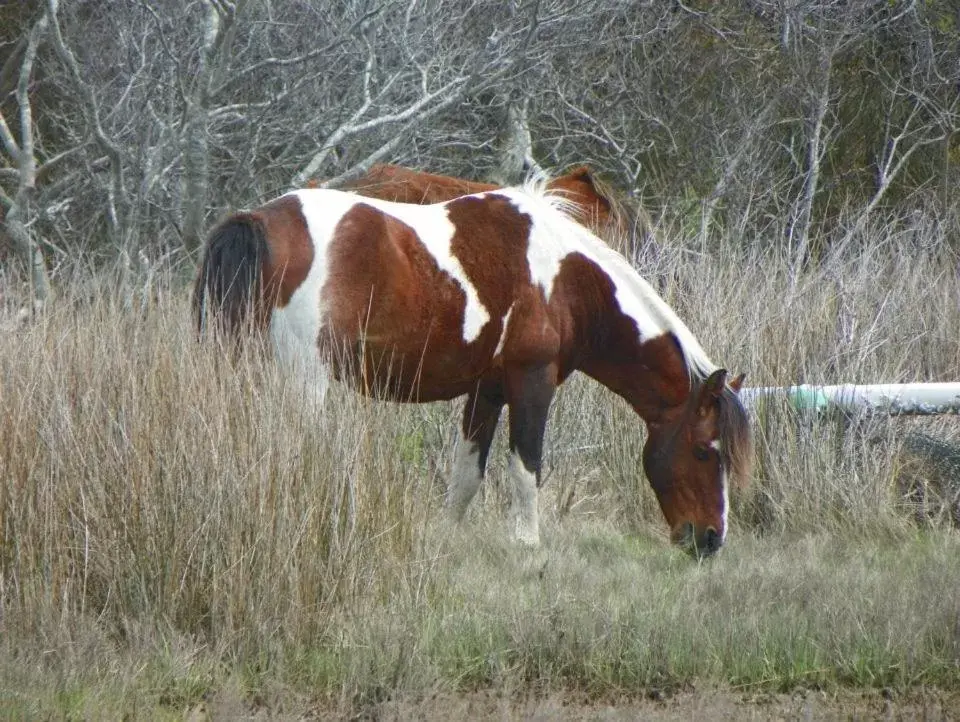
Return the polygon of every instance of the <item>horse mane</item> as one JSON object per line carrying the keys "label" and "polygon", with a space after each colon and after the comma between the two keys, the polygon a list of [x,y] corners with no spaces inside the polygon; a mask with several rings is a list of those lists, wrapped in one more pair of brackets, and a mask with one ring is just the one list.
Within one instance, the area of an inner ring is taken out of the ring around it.
{"label": "horse mane", "polygon": [[720,415],[718,427],[720,431],[720,448],[721,458],[733,479],[743,485],[748,479],[751,471],[753,459],[753,451],[748,414],[738,394],[726,386],[718,399]]}
{"label": "horse mane", "polygon": [[635,236],[642,241],[653,235],[653,222],[648,213],[636,199],[629,196],[588,165],[579,165],[568,169],[560,176],[575,178],[582,178],[584,183],[591,185],[598,196],[606,202],[610,219],[607,230],[613,245],[629,248],[638,245],[632,241]]}

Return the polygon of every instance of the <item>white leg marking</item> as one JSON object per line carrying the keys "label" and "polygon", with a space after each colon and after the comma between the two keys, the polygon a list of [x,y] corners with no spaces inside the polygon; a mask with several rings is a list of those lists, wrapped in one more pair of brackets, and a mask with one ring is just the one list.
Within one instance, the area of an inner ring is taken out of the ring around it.
{"label": "white leg marking", "polygon": [[523,544],[534,546],[539,545],[539,530],[538,493],[535,474],[527,470],[517,453],[511,453],[509,458],[508,467],[509,476],[512,482],[512,492],[510,514],[513,533],[515,540]]}
{"label": "white leg marking", "polygon": [[449,479],[445,504],[451,516],[457,521],[462,520],[470,503],[475,495],[481,482],[481,475],[479,465],[479,443],[466,440],[461,433],[456,446]]}

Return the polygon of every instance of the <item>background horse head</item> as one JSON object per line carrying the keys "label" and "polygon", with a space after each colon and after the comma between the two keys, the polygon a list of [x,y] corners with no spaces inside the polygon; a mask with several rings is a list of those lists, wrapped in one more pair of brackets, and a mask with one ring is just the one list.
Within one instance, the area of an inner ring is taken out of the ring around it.
{"label": "background horse head", "polygon": [[675,542],[700,555],[718,551],[727,534],[728,478],[747,473],[750,439],[746,413],[737,396],[742,378],[727,383],[727,372],[713,365],[689,329],[624,258],[563,212],[570,202],[542,186],[486,192],[431,206],[392,203],[335,190],[307,189],[293,192],[252,211],[235,214],[212,231],[195,288],[194,313],[199,329],[212,313],[216,327],[235,336],[250,324],[269,332],[281,359],[313,359],[327,372],[364,392],[399,401],[424,402],[467,396],[446,502],[453,516],[461,519],[479,486],[502,408],[508,408],[513,533],[520,542],[539,543],[538,493],[545,428],[554,391],[574,370],[584,372],[624,398],[645,421],[649,431],[642,462]]}
{"label": "background horse head", "polygon": [[[653,223],[650,217],[643,208],[601,178],[588,165],[579,165],[561,175],[548,179],[545,187],[570,201],[570,212],[582,223],[626,256],[632,258],[644,242],[652,238]],[[448,176],[428,173],[390,164],[376,164],[363,176],[347,184],[344,189],[369,197],[384,200],[418,204],[431,204],[444,202],[466,195],[498,190],[500,186]]]}

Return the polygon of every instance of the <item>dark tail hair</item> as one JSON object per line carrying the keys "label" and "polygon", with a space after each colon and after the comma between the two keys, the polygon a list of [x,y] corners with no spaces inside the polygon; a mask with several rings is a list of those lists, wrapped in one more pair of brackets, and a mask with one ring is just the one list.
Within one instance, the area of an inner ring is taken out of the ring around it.
{"label": "dark tail hair", "polygon": [[212,323],[214,332],[238,341],[241,333],[252,322],[261,320],[249,316],[257,311],[258,305],[263,303],[263,289],[262,266],[269,252],[263,227],[259,220],[247,214],[237,214],[229,218],[213,229],[208,239],[200,271],[195,284],[192,301],[194,318],[198,335],[205,335],[207,323]]}

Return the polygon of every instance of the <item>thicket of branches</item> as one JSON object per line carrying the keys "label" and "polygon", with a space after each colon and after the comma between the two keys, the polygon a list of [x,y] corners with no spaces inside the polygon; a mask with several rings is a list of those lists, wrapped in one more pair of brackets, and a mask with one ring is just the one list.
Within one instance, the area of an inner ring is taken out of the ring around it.
{"label": "thicket of branches", "polygon": [[0,198],[6,267],[22,258],[37,297],[49,293],[49,274],[72,258],[121,259],[136,274],[173,259],[191,262],[209,225],[227,209],[248,206],[311,180],[335,185],[383,161],[468,177],[515,183],[531,165],[553,169],[585,161],[701,245],[735,228],[746,245],[763,244],[799,263],[816,258],[826,244],[851,243],[876,216],[908,226],[957,221],[960,172],[960,14],[951,0],[745,0],[735,3],[596,0],[462,0],[356,0],[334,3],[299,0],[76,0],[25,0],[0,7]]}

